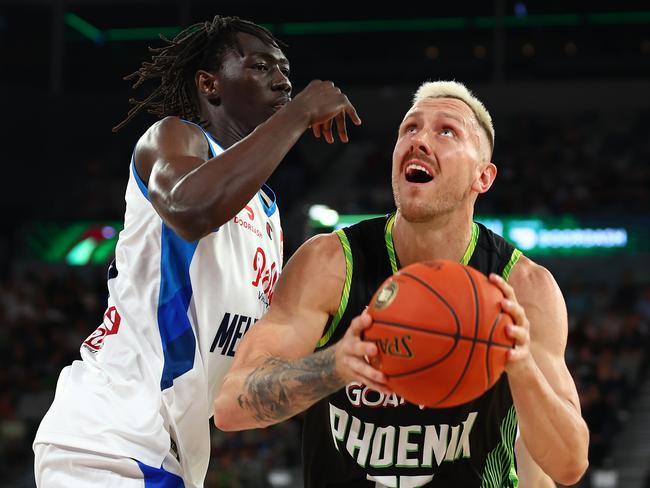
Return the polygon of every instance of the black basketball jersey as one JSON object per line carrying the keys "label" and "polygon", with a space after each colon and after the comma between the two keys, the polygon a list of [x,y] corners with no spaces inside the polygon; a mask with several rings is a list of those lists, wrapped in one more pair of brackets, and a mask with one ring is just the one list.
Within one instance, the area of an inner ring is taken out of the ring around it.
{"label": "black basketball jersey", "polygon": [[[506,376],[504,374],[493,387],[476,400],[454,408],[432,409],[410,404],[395,394],[386,396],[357,383],[353,383],[315,404],[305,413],[303,432],[303,457],[306,488],[335,487],[438,487],[515,488],[518,484],[514,455],[514,444],[517,428],[517,419]],[[319,349],[333,344],[343,336],[352,318],[360,314],[382,282],[400,268],[392,240],[392,228],[395,216],[391,215],[368,220],[337,232],[342,244],[346,260],[346,279],[339,310],[328,324],[318,345]],[[493,271],[506,279],[521,253],[503,239],[480,224],[474,222],[471,241],[462,260],[487,275]]]}

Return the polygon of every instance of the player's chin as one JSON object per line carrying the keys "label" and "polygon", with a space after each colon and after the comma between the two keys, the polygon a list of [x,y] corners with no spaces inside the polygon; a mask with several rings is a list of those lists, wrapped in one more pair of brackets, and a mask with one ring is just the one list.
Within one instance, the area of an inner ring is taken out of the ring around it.
{"label": "player's chin", "polygon": [[420,202],[406,199],[406,201],[402,200],[400,207],[400,213],[405,220],[412,223],[423,223],[429,221],[434,215],[432,209]]}
{"label": "player's chin", "polygon": [[272,115],[283,109],[286,107],[286,103],[279,103],[281,104],[276,104],[272,105],[270,109]]}
{"label": "player's chin", "polygon": [[255,121],[252,127],[256,127],[263,123],[275,114],[278,111],[271,105],[267,105],[262,109],[257,111],[256,114]]}

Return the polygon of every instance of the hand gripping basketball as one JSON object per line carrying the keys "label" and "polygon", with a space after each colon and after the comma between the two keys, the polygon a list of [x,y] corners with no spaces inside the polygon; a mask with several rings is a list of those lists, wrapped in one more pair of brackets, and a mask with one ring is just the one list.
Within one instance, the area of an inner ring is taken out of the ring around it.
{"label": "hand gripping basketball", "polygon": [[375,390],[385,394],[391,393],[386,386],[386,375],[372,366],[365,359],[375,357],[378,351],[376,344],[362,339],[362,333],[373,323],[370,315],[364,311],[361,315],[354,318],[344,336],[335,346],[335,355],[337,375],[347,384],[354,382],[359,382]]}
{"label": "hand gripping basketball", "polygon": [[508,374],[516,374],[517,370],[526,366],[526,360],[532,359],[530,352],[530,324],[524,309],[519,303],[517,299],[513,288],[501,277],[495,274],[491,274],[489,280],[497,286],[504,293],[504,298],[501,302],[502,308],[506,312],[513,318],[514,322],[506,327],[506,333],[514,342],[514,348],[509,351],[505,368]]}

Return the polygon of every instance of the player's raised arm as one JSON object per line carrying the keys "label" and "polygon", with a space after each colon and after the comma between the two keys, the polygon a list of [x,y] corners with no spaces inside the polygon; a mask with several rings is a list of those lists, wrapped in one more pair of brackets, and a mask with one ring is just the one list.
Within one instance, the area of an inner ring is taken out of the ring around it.
{"label": "player's raised arm", "polygon": [[[212,158],[206,140],[201,130],[174,117],[169,117],[155,124],[141,139],[136,147],[135,162],[140,176],[148,186],[151,202],[164,221],[182,237],[190,241],[198,239],[229,220],[247,203],[269,177],[301,135],[308,127],[324,125],[330,129],[325,131],[328,142],[334,142],[331,132],[331,122],[335,118],[339,125],[347,113],[355,124],[361,124],[356,112],[347,98],[332,82],[313,81],[290,102],[289,97],[291,86],[280,69],[276,69],[278,100],[269,100],[269,110],[278,109],[267,121],[263,122],[249,135]],[[211,84],[199,78],[197,85],[207,93],[219,83],[213,80]],[[339,127],[339,136],[344,143],[348,141],[345,125]],[[208,73],[198,73],[197,78],[213,76]],[[237,126],[223,130],[238,131]]]}
{"label": "player's raised arm", "polygon": [[342,340],[325,349],[314,352],[329,317],[335,314],[342,294],[345,278],[345,261],[340,242],[334,234],[315,237],[305,243],[288,262],[278,283],[269,312],[245,335],[239,346],[232,366],[214,403],[214,420],[217,427],[223,430],[239,430],[267,426],[287,419],[303,411],[320,399],[340,389],[351,380],[361,381],[379,391],[384,390],[385,376],[365,362],[364,356],[374,356],[377,352],[376,344],[361,340],[361,332],[372,323],[367,313],[355,319]]}
{"label": "player's raised arm", "polygon": [[515,348],[510,352],[506,370],[517,414],[523,444],[522,448],[527,449],[534,461],[552,478],[561,484],[570,485],[575,483],[582,477],[588,466],[587,456],[589,440],[588,428],[581,416],[579,400],[575,385],[564,360],[567,336],[567,312],[561,292],[551,274],[525,257],[514,268],[508,284],[492,275],[492,280],[501,287],[505,294],[504,309],[511,314],[515,322],[508,333],[515,342]]}

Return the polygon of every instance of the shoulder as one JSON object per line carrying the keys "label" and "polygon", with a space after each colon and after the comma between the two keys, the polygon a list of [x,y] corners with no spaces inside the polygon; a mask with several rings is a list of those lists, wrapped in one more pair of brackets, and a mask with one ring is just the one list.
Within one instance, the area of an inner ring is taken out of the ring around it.
{"label": "shoulder", "polygon": [[517,295],[520,299],[526,296],[552,296],[561,293],[555,279],[549,270],[526,257],[522,255],[513,269],[508,280]]}
{"label": "shoulder", "polygon": [[336,233],[330,233],[328,234],[319,234],[312,237],[302,244],[289,261],[290,262],[295,259],[301,261],[301,264],[309,264],[315,266],[328,266],[342,264],[344,269],[344,255],[340,239]]}
{"label": "shoulder", "polygon": [[336,253],[337,250],[340,250],[340,240],[335,231],[331,233],[323,234],[318,234],[309,239],[305,244],[309,244],[309,248],[323,252],[332,253]]}
{"label": "shoulder", "polygon": [[285,297],[296,302],[309,302],[310,306],[332,313],[336,311],[346,275],[346,265],[342,245],[337,235],[333,233],[316,235],[304,243],[292,256],[284,267],[274,295],[274,301],[283,302]]}
{"label": "shoulder", "polygon": [[178,157],[190,156],[205,160],[209,159],[210,149],[206,138],[201,129],[195,125],[187,123],[177,117],[169,116],[156,122],[141,136],[136,145],[134,153],[136,166],[143,181],[147,182],[154,166],[158,162],[162,161],[166,164]]}
{"label": "shoulder", "polygon": [[168,116],[152,124],[142,136],[139,140],[136,146],[136,150],[141,149],[147,149],[171,138],[190,138],[205,139],[201,129],[195,125],[187,123],[178,117],[174,116]]}
{"label": "shoulder", "polygon": [[555,279],[549,270],[527,258],[523,255],[513,269],[509,281],[514,290],[517,300],[525,310],[531,325],[531,337],[533,341],[546,344],[555,351],[563,351],[566,344],[566,338],[568,326],[567,309],[562,293]]}

